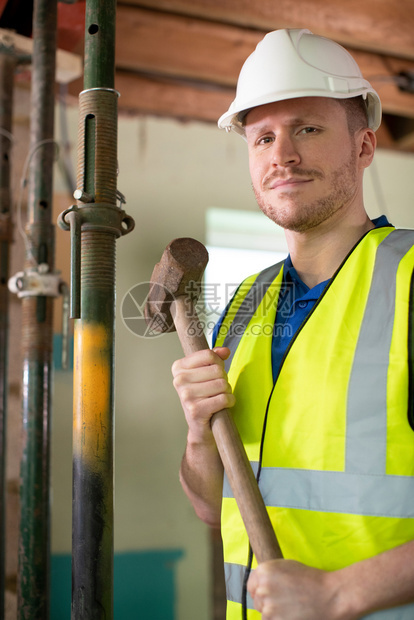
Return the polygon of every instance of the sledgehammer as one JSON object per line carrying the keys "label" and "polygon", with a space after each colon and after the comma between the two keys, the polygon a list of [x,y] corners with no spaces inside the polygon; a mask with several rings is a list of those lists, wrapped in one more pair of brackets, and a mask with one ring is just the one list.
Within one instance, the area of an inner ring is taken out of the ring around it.
{"label": "sledgehammer", "polygon": [[[177,331],[185,355],[208,348],[208,344],[200,325],[195,308],[195,304],[201,288],[201,279],[208,261],[208,252],[200,242],[190,238],[180,238],[172,241],[165,250],[159,263],[155,266],[151,279],[151,284],[145,310],[147,321],[151,330],[158,332]],[[212,416],[211,427],[222,462],[247,532],[252,549],[259,563],[283,557],[269,518],[252,469],[232,417],[227,410],[221,410]]]}

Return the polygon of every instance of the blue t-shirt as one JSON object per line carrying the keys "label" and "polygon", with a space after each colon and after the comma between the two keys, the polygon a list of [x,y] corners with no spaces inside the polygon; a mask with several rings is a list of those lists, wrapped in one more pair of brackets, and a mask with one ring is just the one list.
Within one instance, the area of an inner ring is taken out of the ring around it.
{"label": "blue t-shirt", "polygon": [[282,284],[278,299],[278,305],[273,333],[272,346],[272,363],[273,379],[275,380],[277,376],[285,353],[294,335],[307,317],[330,280],[326,280],[318,284],[311,289],[302,281],[292,263],[290,256],[289,254],[284,263],[284,271]]}
{"label": "blue t-shirt", "polygon": [[[314,306],[330,280],[319,283],[311,289],[301,280],[292,263],[289,254],[284,263],[283,278],[279,295],[272,342],[272,363],[273,379],[276,380],[285,353],[293,337]],[[375,227],[389,226],[389,223],[385,215],[373,220]],[[226,309],[215,326],[212,339],[214,344],[220,326],[225,315]]]}

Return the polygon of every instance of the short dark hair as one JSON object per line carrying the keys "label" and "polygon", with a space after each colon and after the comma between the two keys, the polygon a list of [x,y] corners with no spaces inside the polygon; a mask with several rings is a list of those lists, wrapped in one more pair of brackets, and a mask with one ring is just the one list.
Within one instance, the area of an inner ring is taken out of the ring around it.
{"label": "short dark hair", "polygon": [[345,109],[349,132],[352,136],[360,129],[369,127],[367,105],[366,100],[361,96],[343,99],[336,99],[341,106]]}

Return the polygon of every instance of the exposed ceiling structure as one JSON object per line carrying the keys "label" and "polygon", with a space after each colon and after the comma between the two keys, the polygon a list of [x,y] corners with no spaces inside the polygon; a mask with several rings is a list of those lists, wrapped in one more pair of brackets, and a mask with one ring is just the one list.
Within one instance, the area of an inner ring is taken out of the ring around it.
{"label": "exposed ceiling structure", "polygon": [[[414,152],[414,0],[400,0],[396,3],[385,0],[209,0],[121,0],[117,5],[116,44],[116,88],[120,91],[119,110],[137,114],[146,114],[215,123],[233,99],[238,75],[243,62],[266,32],[283,27],[309,28],[313,32],[333,39],[345,46],[355,57],[364,75],[379,93],[383,104],[384,120],[378,134],[380,147]],[[59,46],[82,55],[85,0],[69,4],[59,3]],[[80,81],[71,85],[70,91],[75,94],[83,87]]]}

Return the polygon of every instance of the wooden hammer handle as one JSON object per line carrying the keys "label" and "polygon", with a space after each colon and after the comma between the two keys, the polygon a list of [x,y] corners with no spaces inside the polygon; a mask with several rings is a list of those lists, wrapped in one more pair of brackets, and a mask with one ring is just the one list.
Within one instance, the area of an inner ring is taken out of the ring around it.
{"label": "wooden hammer handle", "polygon": [[[259,563],[274,559],[279,559],[283,557],[250,463],[247,456],[239,434],[232,417],[227,410],[223,409],[212,416],[211,424],[212,432],[230,485],[246,529],[252,549]],[[177,332],[185,355],[209,348],[205,337],[201,329],[196,329],[199,321],[195,311],[184,296],[180,296],[172,303],[171,310]]]}

